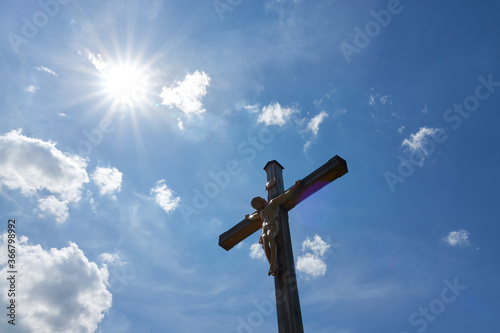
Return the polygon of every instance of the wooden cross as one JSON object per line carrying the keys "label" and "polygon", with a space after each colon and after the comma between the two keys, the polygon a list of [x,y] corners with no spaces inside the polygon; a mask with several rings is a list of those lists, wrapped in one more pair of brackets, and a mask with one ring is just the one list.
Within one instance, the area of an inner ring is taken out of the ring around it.
{"label": "wooden cross", "polygon": [[[301,180],[300,185],[294,189],[280,206],[280,210],[278,215],[279,231],[275,239],[277,246],[277,262],[279,266],[278,274],[274,276],[279,333],[303,333],[303,328],[293,255],[288,218],[288,212],[299,203],[326,185],[348,172],[346,161],[336,155],[322,166]],[[227,251],[254,233],[262,227],[262,219],[253,220],[245,219],[219,236],[219,245]],[[267,179],[268,201],[285,192],[282,173],[283,168],[276,160],[267,163],[264,169],[267,174]]]}

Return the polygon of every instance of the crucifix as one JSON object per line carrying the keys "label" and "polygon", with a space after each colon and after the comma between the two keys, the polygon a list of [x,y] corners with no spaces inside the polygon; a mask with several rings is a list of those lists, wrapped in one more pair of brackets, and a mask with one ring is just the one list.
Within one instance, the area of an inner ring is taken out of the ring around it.
{"label": "crucifix", "polygon": [[270,264],[269,275],[274,276],[279,333],[303,333],[303,328],[291,240],[288,217],[288,211],[317,191],[348,172],[346,161],[336,155],[322,166],[301,180],[297,181],[294,186],[285,191],[282,173],[283,167],[275,160],[268,162],[264,168],[267,174],[266,190],[268,191],[268,200],[257,197],[252,200],[252,205],[257,211],[250,215],[246,215],[245,219],[224,233],[219,236],[219,245],[227,251],[260,229],[262,229],[260,241],[263,245],[266,255]]}

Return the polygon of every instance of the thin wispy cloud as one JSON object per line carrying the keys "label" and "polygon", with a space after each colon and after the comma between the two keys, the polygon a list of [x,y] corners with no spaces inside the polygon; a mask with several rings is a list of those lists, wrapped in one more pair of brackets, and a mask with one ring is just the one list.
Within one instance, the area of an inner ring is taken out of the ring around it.
{"label": "thin wispy cloud", "polygon": [[39,66],[35,68],[38,71],[42,71],[50,74],[56,77],[58,76],[54,71],[44,66]]}
{"label": "thin wispy cloud", "polygon": [[127,264],[126,262],[122,260],[121,256],[117,253],[103,253],[99,255],[99,258],[102,262],[111,266],[122,266]]}
{"label": "thin wispy cloud", "polygon": [[376,103],[376,99],[374,95],[370,95],[369,98],[368,104],[372,106],[374,106]]}
{"label": "thin wispy cloud", "polygon": [[307,152],[308,148],[309,149],[312,144],[313,140],[311,139],[307,141],[306,142],[304,145],[303,150],[305,152]]}
{"label": "thin wispy cloud", "polygon": [[402,143],[402,147],[406,147],[413,152],[421,150],[427,155],[426,150],[425,152],[424,146],[427,140],[431,137],[444,131],[443,129],[425,127],[421,127],[417,133],[411,134],[409,139],[404,139]]}
{"label": "thin wispy cloud", "polygon": [[378,93],[376,92],[374,87],[373,87],[369,90],[371,91],[368,98],[368,103],[370,106],[374,106],[390,104],[392,103],[390,95]]}
{"label": "thin wispy cloud", "polygon": [[320,112],[320,113],[311,119],[307,123],[306,131],[308,131],[312,133],[312,138],[311,138],[305,143],[304,147],[304,151],[306,151],[310,147],[312,143],[316,138],[319,132],[319,128],[322,122],[329,116],[327,112],[323,111]]}
{"label": "thin wispy cloud", "polygon": [[[432,138],[437,135],[440,135],[444,133],[444,129],[433,128],[425,127],[421,127],[417,133],[411,134],[409,138],[404,139],[402,142],[401,147],[411,154],[416,154],[413,158],[414,162],[413,163],[421,167],[424,165],[425,160],[429,157],[433,150],[434,145],[432,141]],[[399,131],[401,134],[404,128],[405,127],[401,127]]]}
{"label": "thin wispy cloud", "polygon": [[97,53],[95,54],[89,51],[90,50],[86,50],[78,53],[85,56],[99,72],[103,72],[111,65],[102,59],[102,55]]}
{"label": "thin wispy cloud", "polygon": [[184,130],[184,124],[181,118],[179,118],[177,119],[178,123],[178,125],[177,123],[179,129],[182,130]]}
{"label": "thin wispy cloud", "polygon": [[328,113],[324,112],[326,111],[321,111],[320,114],[317,115],[310,120],[307,125],[307,130],[312,132],[314,136],[317,136],[319,129],[320,124],[328,117]]}
{"label": "thin wispy cloud", "polygon": [[32,93],[40,89],[38,88],[40,87],[37,87],[33,85],[29,85],[29,86],[25,88],[25,91]]}
{"label": "thin wispy cloud", "polygon": [[347,113],[347,109],[345,108],[339,108],[341,107],[337,108],[333,111],[332,117],[335,118],[340,117],[342,115]]}
{"label": "thin wispy cloud", "polygon": [[242,107],[250,113],[256,113],[260,112],[260,108],[259,104],[255,104],[251,105],[246,105]]}
{"label": "thin wispy cloud", "polygon": [[449,232],[444,238],[443,236],[443,240],[447,245],[454,246],[466,247],[470,245],[469,237],[469,233],[467,230],[459,229],[461,230],[453,231]]}

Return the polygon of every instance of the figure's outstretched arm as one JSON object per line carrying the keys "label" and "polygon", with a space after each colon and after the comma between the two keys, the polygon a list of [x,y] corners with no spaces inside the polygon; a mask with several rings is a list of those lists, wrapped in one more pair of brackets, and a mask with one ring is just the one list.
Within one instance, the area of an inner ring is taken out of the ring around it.
{"label": "figure's outstretched arm", "polygon": [[279,205],[280,204],[298,187],[302,184],[302,182],[301,180],[297,180],[294,185],[285,192],[277,197],[271,200],[274,203]]}
{"label": "figure's outstretched arm", "polygon": [[250,215],[248,214],[245,215],[245,219],[250,220],[258,220],[256,219],[260,218],[260,214],[256,212]]}

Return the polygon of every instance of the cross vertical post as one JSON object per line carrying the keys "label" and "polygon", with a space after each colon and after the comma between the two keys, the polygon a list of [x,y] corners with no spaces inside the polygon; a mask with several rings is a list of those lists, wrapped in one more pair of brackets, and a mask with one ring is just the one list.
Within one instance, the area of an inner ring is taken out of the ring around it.
{"label": "cross vertical post", "polygon": [[[278,222],[279,224],[279,232],[275,239],[277,246],[277,260],[279,268],[278,274],[274,276],[279,333],[303,333],[303,327],[295,268],[288,217],[288,211],[280,206]],[[282,173],[283,167],[276,161],[274,160],[267,163],[264,169],[266,171],[268,184],[271,182],[276,182],[272,187],[268,189],[268,201],[285,192]]]}

